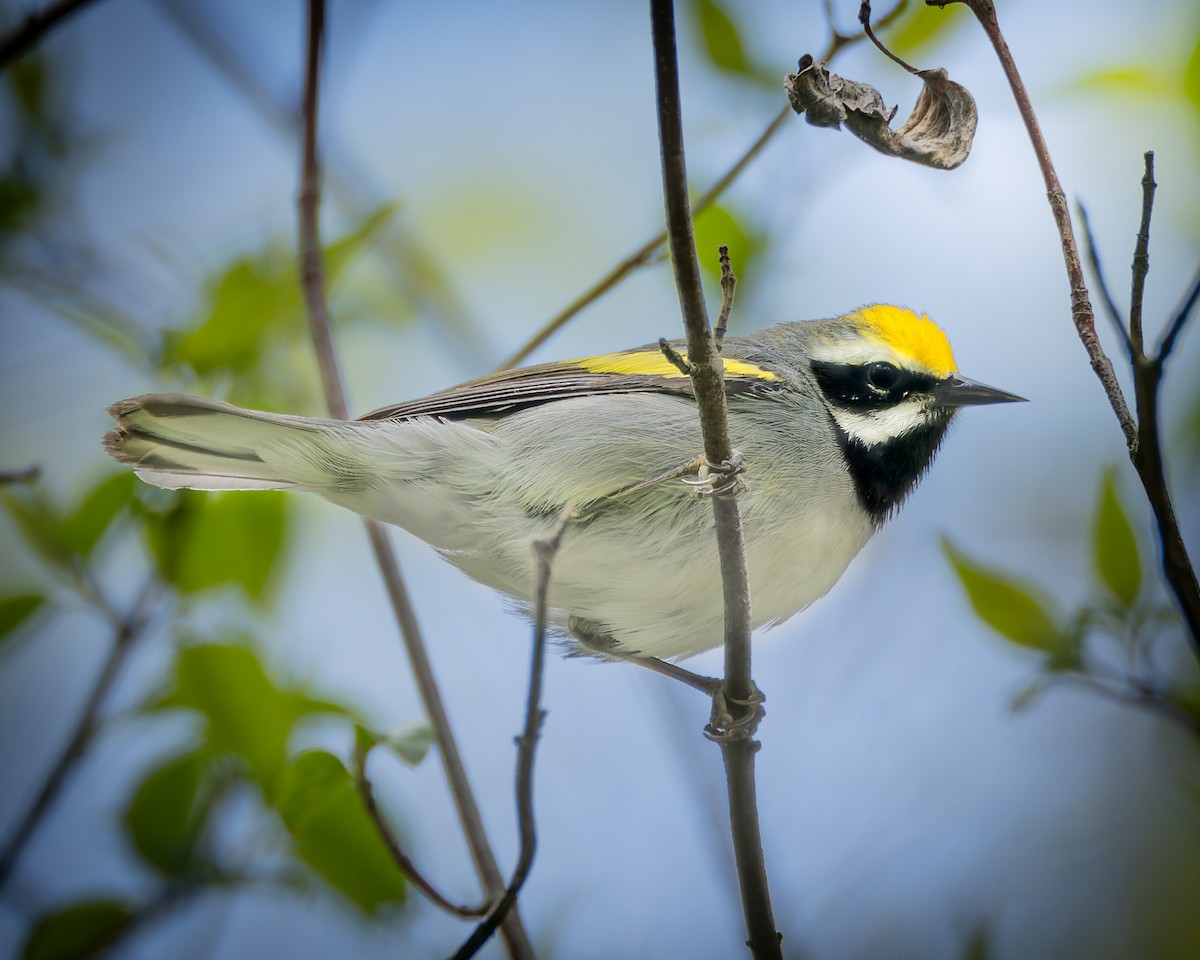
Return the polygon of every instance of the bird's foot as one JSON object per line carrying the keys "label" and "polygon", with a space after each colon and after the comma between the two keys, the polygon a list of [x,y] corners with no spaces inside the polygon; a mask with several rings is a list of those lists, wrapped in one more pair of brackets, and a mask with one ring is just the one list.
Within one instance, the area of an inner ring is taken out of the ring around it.
{"label": "bird's foot", "polygon": [[710,691],[712,698],[712,710],[709,723],[704,729],[704,734],[709,740],[719,743],[728,743],[752,738],[765,714],[763,705],[766,695],[750,680],[751,690],[749,696],[741,698],[730,697],[724,681],[715,681]]}
{"label": "bird's foot", "polygon": [[680,481],[689,486],[696,497],[702,498],[735,496],[745,489],[745,482],[741,479],[745,471],[743,454],[735,450],[729,460],[714,465],[702,456],[697,458],[692,465],[696,476],[686,476]]}

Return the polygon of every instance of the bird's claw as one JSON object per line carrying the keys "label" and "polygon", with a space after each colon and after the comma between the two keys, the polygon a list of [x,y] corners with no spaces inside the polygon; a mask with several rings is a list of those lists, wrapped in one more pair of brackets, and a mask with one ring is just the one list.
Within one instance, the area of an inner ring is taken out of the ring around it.
{"label": "bird's claw", "polygon": [[735,496],[746,488],[741,476],[744,472],[744,459],[741,452],[734,450],[729,460],[714,465],[704,457],[699,457],[695,462],[696,477],[682,477],[682,482],[691,488],[694,495],[701,498]]}
{"label": "bird's claw", "polygon": [[[749,696],[744,698],[734,698],[729,695],[723,682],[716,684],[711,691],[713,704],[709,722],[703,731],[706,738],[717,743],[728,743],[752,738],[765,714],[764,708],[765,696],[751,680],[752,689]],[[735,717],[731,706],[742,708]]]}

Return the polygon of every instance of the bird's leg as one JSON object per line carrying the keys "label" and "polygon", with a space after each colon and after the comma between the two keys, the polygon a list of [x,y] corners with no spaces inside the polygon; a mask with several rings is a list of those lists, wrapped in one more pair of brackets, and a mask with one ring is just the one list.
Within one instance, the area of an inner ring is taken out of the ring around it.
{"label": "bird's leg", "polygon": [[[704,730],[705,736],[716,743],[751,738],[765,713],[762,705],[766,697],[754,683],[748,698],[734,698],[728,695],[725,680],[695,673],[672,663],[656,658],[623,654],[610,649],[605,651],[606,656],[640,666],[685,684],[708,695],[712,701],[710,719]],[[736,717],[730,706],[743,708]]]}

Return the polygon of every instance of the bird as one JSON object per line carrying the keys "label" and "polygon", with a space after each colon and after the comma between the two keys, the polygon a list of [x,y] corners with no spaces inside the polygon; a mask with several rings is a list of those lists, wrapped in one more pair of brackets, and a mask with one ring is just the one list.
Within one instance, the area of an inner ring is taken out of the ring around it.
{"label": "bird", "polygon": [[346,421],[245,410],[217,400],[170,392],[117,401],[108,409],[117,426],[104,437],[105,449],[145,481],[170,490],[305,490],[352,511],[406,529],[472,578],[499,591],[528,613],[535,591],[530,543],[552,532],[565,509],[575,512],[553,563],[547,599],[552,624],[571,651],[604,658],[676,661],[723,644],[723,602],[713,514],[704,494],[728,494],[738,485],[754,629],[782,623],[828,592],[876,531],[896,512],[928,470],[956,413],[963,407],[1025,400],[960,376],[948,338],[926,314],[878,302],[833,318],[787,322],[721,342],[730,434],[739,462],[710,468],[700,457],[702,439],[683,341],[499,372]]}

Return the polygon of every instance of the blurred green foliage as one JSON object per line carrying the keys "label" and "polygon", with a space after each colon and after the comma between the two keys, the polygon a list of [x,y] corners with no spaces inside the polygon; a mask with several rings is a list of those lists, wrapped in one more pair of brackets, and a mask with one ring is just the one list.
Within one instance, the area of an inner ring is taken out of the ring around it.
{"label": "blurred green foliage", "polygon": [[377,914],[382,908],[397,906],[405,901],[407,886],[378,830],[368,814],[350,773],[340,759],[326,751],[308,751],[291,758],[279,778],[276,801],[278,810],[294,840],[296,854],[331,886],[367,914]]}
{"label": "blurred green foliage", "polygon": [[114,899],[96,899],[79,903],[46,914],[38,919],[25,943],[22,954],[23,960],[81,960],[99,955],[120,940],[136,922],[136,911],[130,904]]}
{"label": "blurred green foliage", "polygon": [[[1027,578],[990,567],[972,559],[944,537],[942,546],[978,618],[1012,644],[1041,653],[1041,677],[1014,698],[1014,707],[1025,707],[1054,680],[1064,678],[1082,679],[1099,692],[1160,712],[1200,738],[1200,695],[1188,681],[1155,676],[1155,647],[1164,634],[1181,634],[1182,626],[1177,612],[1164,598],[1147,589],[1141,557],[1144,552],[1119,491],[1115,469],[1109,468],[1102,474],[1091,523],[1090,551],[1093,580],[1092,596],[1068,617],[1062,617],[1051,600]],[[1125,666],[1115,668],[1105,642],[1116,645]]]}
{"label": "blurred green foliage", "polygon": [[732,11],[736,9],[736,5],[725,4],[715,0],[691,0],[689,13],[699,47],[710,65],[723,74],[761,89],[777,93],[781,89],[786,65],[757,62],[743,39],[742,32]]}
{"label": "blurred green foliage", "polygon": [[13,133],[12,148],[4,151],[0,176],[0,252],[4,251],[48,211],[58,197],[63,169],[74,148],[65,111],[62,107],[58,85],[44,58],[36,53],[21,58],[0,73],[0,96]]}
{"label": "blurred green foliage", "polygon": [[[909,0],[902,12],[882,33],[881,38],[892,52],[903,59],[910,60],[930,54],[936,46],[951,38],[972,22],[972,16],[965,5],[953,4],[940,8],[927,6],[917,0]],[[888,11],[882,6],[873,13],[876,20]],[[930,68],[935,64],[914,64],[922,68]]]}
{"label": "blurred green foliage", "polygon": [[265,491],[252,498],[231,494],[210,494],[181,491],[162,504],[160,497],[149,497],[155,505],[143,510],[146,538],[159,573],[163,580],[184,594],[198,593],[219,586],[237,586],[250,599],[262,605],[269,597],[269,589],[285,555],[291,506],[283,492]]}

